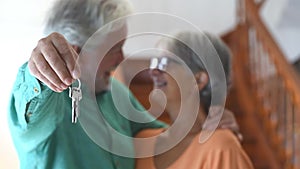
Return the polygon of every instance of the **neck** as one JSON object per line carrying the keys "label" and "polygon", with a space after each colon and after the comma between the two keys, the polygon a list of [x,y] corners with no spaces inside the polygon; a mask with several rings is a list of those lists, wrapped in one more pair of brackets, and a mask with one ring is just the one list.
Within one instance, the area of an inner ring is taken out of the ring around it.
{"label": "neck", "polygon": [[202,108],[201,107],[198,111],[198,115],[195,121],[193,126],[188,134],[191,135],[195,135],[199,133],[200,131],[201,133],[203,122],[204,124],[205,118],[205,114]]}
{"label": "neck", "polygon": [[[176,122],[176,126],[180,126],[175,128],[175,127],[171,130],[170,131],[172,135],[179,135],[183,134],[184,131],[181,130],[183,127],[189,124],[191,124],[187,122],[193,120],[194,122],[193,126],[192,126],[187,135],[195,135],[199,133],[202,129],[202,126],[205,120],[205,113],[202,108],[199,108],[197,116],[195,122],[194,119],[188,118],[178,119],[176,118],[178,117],[177,114],[179,114],[179,109],[175,110],[174,109],[172,113],[171,111],[173,110],[167,110],[169,113],[170,117],[172,123],[174,123],[176,119],[178,120]],[[184,113],[189,113],[187,112],[181,112]]]}

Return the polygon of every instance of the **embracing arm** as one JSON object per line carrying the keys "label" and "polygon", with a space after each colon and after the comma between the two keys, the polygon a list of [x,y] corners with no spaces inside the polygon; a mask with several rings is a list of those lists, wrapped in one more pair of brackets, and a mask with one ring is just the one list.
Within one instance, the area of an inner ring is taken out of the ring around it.
{"label": "embracing arm", "polygon": [[234,113],[229,110],[224,108],[221,119],[220,120],[217,114],[221,112],[218,110],[223,110],[222,107],[216,106],[215,105],[212,109],[216,111],[211,111],[210,113],[207,117],[205,124],[203,125],[203,129],[208,130],[212,130],[216,129],[213,127],[217,126],[217,129],[228,129],[232,131],[237,137],[241,142],[243,139],[243,137],[241,133],[240,132],[239,126],[234,115]]}

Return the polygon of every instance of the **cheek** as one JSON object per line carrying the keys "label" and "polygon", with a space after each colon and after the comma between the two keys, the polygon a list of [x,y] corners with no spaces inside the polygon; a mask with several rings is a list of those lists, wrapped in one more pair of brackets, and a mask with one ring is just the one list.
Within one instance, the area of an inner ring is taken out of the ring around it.
{"label": "cheek", "polygon": [[173,95],[176,99],[180,98],[181,94],[180,89],[180,87],[176,85],[172,86],[172,91]]}
{"label": "cheek", "polygon": [[167,86],[168,90],[171,95],[178,95],[178,93],[180,93],[178,84],[177,83],[175,79],[168,77],[167,80]]}
{"label": "cheek", "polygon": [[168,79],[168,87],[169,85],[168,89],[172,96],[176,97],[176,99],[181,97],[181,95],[186,95],[182,92],[187,92],[189,90],[190,84],[189,86],[189,82],[184,76],[179,75],[176,79],[174,78],[175,79],[171,78],[173,79]]}
{"label": "cheek", "polygon": [[100,64],[100,66],[104,68],[105,69],[110,69],[117,66],[120,63],[124,60],[124,57],[122,51],[118,52],[111,52],[109,53],[105,56]]}
{"label": "cheek", "polygon": [[100,72],[104,72],[111,68],[113,65],[113,63],[111,59],[107,57],[105,57],[101,62],[98,68],[98,69]]}

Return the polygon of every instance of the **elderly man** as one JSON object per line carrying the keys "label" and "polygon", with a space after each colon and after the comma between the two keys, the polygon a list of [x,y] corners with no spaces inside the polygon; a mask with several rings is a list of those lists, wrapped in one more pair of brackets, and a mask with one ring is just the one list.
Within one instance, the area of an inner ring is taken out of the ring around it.
{"label": "elderly man", "polygon": [[[111,21],[126,15],[130,14],[131,10],[130,4],[125,0],[58,0],[53,7],[46,24],[45,31],[48,36],[39,41],[28,62],[23,65],[19,70],[13,90],[10,104],[9,119],[10,128],[13,140],[19,156],[21,168],[33,168],[82,169],[103,168],[107,169],[118,168],[134,169],[134,159],[113,154],[105,150],[90,139],[80,123],[72,124],[71,119],[72,109],[68,87],[80,77],[80,70],[76,63],[79,54],[87,40],[100,28]],[[112,98],[111,91],[107,90],[110,80],[110,73],[123,59],[122,47],[125,40],[122,40],[112,47],[103,58],[96,75],[95,84],[96,99],[100,109],[107,122],[118,132],[130,137],[132,137],[139,131],[145,128],[159,128],[167,126],[163,123],[156,121],[149,114],[143,113],[144,117],[149,119],[150,123],[139,123],[131,121],[122,116],[115,107]],[[126,36],[127,32],[126,25],[118,26],[118,31],[106,32],[112,36]],[[138,110],[145,110],[130,93],[130,99],[134,106]],[[123,86],[119,83],[115,83],[120,90],[120,95],[124,95],[128,92],[127,88]],[[112,138],[103,138],[110,146],[114,146]],[[128,143],[126,149],[133,145]],[[104,130],[106,130],[105,125],[103,125]]]}

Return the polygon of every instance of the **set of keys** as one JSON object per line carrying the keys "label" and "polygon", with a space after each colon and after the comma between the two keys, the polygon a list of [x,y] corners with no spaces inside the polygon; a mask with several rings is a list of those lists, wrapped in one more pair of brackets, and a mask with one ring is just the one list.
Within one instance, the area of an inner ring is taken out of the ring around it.
{"label": "set of keys", "polygon": [[80,113],[79,110],[79,102],[82,98],[81,85],[81,83],[79,79],[77,79],[78,83],[78,87],[69,87],[69,96],[72,100],[72,123],[76,123]]}

